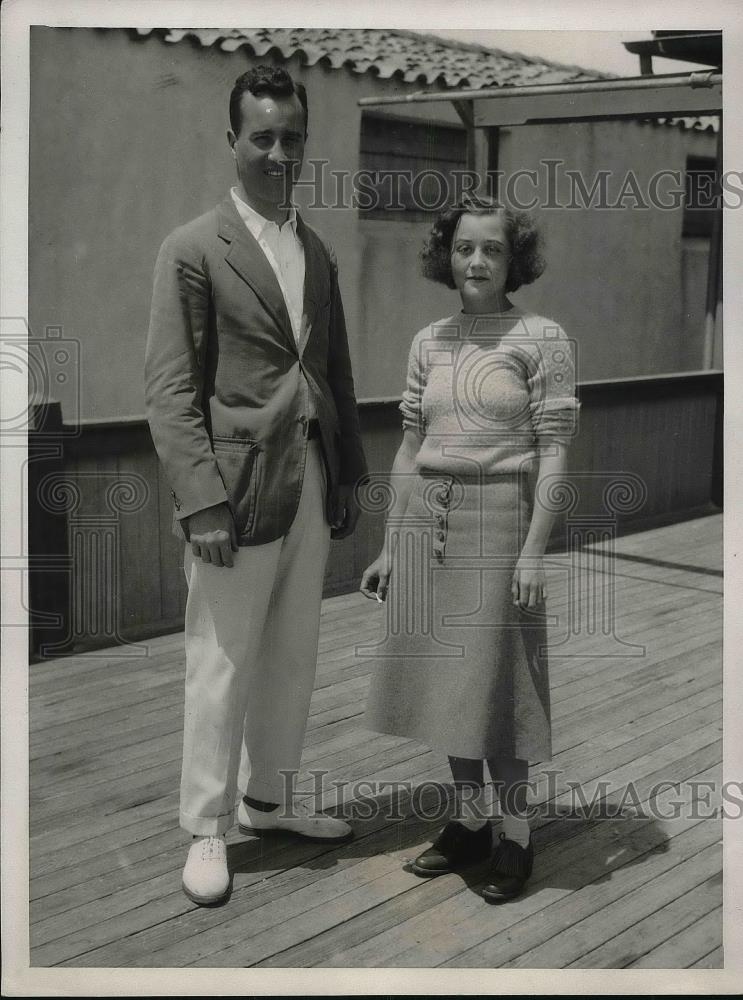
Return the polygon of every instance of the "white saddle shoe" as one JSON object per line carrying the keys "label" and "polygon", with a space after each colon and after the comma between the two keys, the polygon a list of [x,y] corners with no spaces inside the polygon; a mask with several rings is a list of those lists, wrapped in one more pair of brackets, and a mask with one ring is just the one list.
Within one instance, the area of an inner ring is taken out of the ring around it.
{"label": "white saddle shoe", "polygon": [[278,806],[273,810],[266,812],[249,806],[242,799],[239,804],[237,814],[239,830],[242,834],[262,835],[268,833],[288,833],[311,841],[340,842],[352,839],[354,834],[349,824],[341,820],[311,812],[302,800],[289,808]]}
{"label": "white saddle shoe", "polygon": [[230,886],[225,839],[219,835],[194,840],[189,851],[182,878],[182,889],[189,899],[202,906],[214,906],[225,900],[229,893]]}

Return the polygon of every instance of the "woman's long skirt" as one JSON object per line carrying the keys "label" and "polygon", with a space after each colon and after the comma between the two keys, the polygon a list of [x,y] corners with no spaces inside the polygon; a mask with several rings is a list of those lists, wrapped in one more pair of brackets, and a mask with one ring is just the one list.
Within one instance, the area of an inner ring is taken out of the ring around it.
{"label": "woman's long skirt", "polygon": [[386,626],[380,642],[364,649],[375,665],[364,723],[368,729],[418,740],[451,755],[475,759],[505,757],[543,763],[551,758],[551,729],[544,607],[529,612],[514,605],[511,591],[514,569],[529,528],[532,510],[531,489],[526,475],[504,475],[472,479],[423,471],[417,478],[404,519],[387,527],[396,553],[386,606]]}

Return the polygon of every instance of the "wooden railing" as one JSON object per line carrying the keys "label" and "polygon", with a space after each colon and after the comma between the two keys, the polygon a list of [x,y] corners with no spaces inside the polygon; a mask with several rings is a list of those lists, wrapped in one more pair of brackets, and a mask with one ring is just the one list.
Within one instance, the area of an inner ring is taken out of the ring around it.
{"label": "wooden railing", "polygon": [[[58,406],[51,404],[41,409],[29,442],[32,459],[36,450],[41,457],[29,464],[31,650],[48,657],[69,648],[122,643],[182,627],[186,588],[182,566],[183,546],[171,533],[172,502],[155,453],[146,421],[139,417],[100,421],[83,420],[75,428],[62,424]],[[570,451],[570,474],[576,490],[566,509],[556,522],[550,548],[565,545],[566,517],[610,517],[620,533],[696,516],[722,506],[722,371],[688,373],[584,382],[577,388],[582,404],[579,433]],[[354,535],[332,545],[325,583],[325,596],[355,590],[364,567],[374,558],[383,540],[384,512],[364,514]],[[360,419],[370,470],[381,477],[388,472],[401,437],[397,397],[359,402]],[[62,446],[58,457],[46,457],[58,433]]]}

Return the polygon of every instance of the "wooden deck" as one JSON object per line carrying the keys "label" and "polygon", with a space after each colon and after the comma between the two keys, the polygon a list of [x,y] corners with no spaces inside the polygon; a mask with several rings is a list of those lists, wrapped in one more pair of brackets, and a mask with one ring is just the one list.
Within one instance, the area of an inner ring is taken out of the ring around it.
{"label": "wooden deck", "polygon": [[[705,790],[692,783],[721,781],[721,517],[713,516],[620,539],[608,565],[584,557],[588,583],[614,583],[617,637],[645,647],[642,656],[618,656],[615,643],[598,634],[581,634],[570,648],[581,655],[551,660],[555,778],[549,782],[539,766],[532,773],[542,811],[533,822],[537,858],[526,895],[502,907],[488,907],[478,895],[485,869],[424,882],[405,870],[404,863],[426,846],[442,821],[421,817],[421,805],[433,816],[439,800],[434,782],[448,780],[446,760],[420,744],[368,733],[357,724],[373,662],[355,656],[355,646],[379,636],[381,610],[356,594],[324,601],[318,675],[310,716],[300,788],[312,789],[311,769],[322,769],[356,796],[355,841],[340,847],[243,838],[235,831],[227,838],[234,885],[230,903],[217,909],[197,908],[181,893],[180,880],[187,838],[177,825],[183,686],[182,634],[149,640],[147,657],[121,657],[121,649],[56,660],[31,667],[31,966],[89,967],[306,967],[722,968],[721,822],[705,816]],[[567,621],[566,557],[550,557],[550,612]],[[597,818],[569,796],[567,782],[578,782],[588,803],[595,792],[608,806],[624,806],[621,816]],[[660,780],[681,783],[658,798],[659,813],[642,812],[652,788]],[[396,797],[381,782],[405,782]]]}

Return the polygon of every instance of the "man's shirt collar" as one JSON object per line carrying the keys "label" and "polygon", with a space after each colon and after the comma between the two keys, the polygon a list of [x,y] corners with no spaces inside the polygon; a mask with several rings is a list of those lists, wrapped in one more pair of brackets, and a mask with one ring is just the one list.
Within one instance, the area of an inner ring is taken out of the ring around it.
{"label": "man's shirt collar", "polygon": [[[267,219],[240,198],[235,186],[230,191],[235,207],[251,233],[256,239],[260,238],[266,228],[274,225],[278,231],[279,225]],[[295,237],[297,233],[297,215],[295,205],[291,203],[286,221],[290,226]]]}

